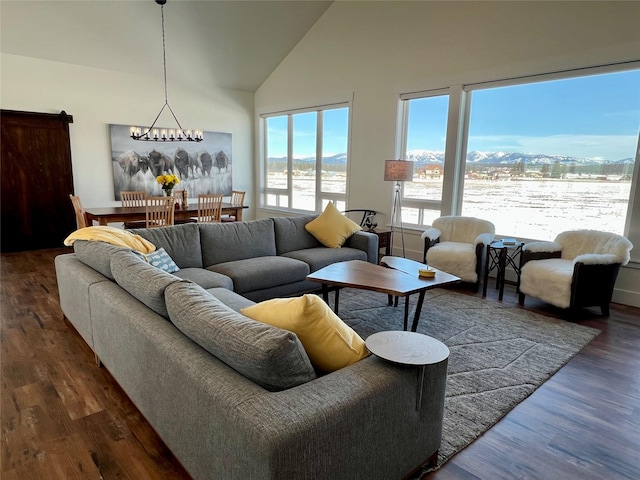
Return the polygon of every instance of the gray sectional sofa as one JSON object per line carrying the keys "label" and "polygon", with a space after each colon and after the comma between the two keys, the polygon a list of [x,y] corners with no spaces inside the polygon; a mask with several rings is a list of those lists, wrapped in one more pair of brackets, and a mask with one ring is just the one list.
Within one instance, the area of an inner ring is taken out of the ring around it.
{"label": "gray sectional sofa", "polygon": [[151,265],[129,249],[95,241],[75,241],[73,253],[58,256],[55,260],[61,307],[64,314],[194,479],[234,480],[267,479],[398,479],[406,476],[426,462],[436,460],[441,437],[447,361],[426,369],[422,406],[416,411],[417,379],[416,368],[394,365],[372,356],[324,376],[315,370],[296,334],[246,318],[238,310],[263,299],[298,294],[318,287],[304,278],[310,272],[336,261],[359,259],[377,261],[377,236],[361,232],[355,233],[341,249],[324,248],[303,228],[314,216],[216,224],[188,224],[171,227],[134,231],[168,252],[180,269],[173,275]]}

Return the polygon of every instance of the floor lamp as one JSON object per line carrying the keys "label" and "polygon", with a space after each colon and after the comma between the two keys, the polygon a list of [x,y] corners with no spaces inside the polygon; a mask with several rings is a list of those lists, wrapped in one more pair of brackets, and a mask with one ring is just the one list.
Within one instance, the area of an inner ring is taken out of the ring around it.
{"label": "floor lamp", "polygon": [[401,181],[409,181],[413,179],[413,170],[414,162],[401,160],[385,160],[384,181],[395,181],[395,187],[394,198],[391,217],[391,228],[390,249],[393,255],[393,243],[396,225],[400,227],[402,246],[402,256],[406,257],[405,251],[404,234],[402,218],[401,192]]}

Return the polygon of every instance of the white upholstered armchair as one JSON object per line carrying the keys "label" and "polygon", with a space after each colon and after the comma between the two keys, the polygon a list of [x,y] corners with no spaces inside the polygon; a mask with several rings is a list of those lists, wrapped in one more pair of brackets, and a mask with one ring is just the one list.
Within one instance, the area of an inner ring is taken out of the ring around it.
{"label": "white upholstered armchair", "polygon": [[482,256],[486,246],[494,240],[495,228],[491,222],[473,217],[455,216],[443,216],[434,220],[431,228],[422,233],[424,244],[424,254],[423,259],[424,263],[446,272],[460,277],[463,282],[469,282],[475,284],[476,292],[479,286],[480,272],[482,264]]}
{"label": "white upholstered armchair", "polygon": [[572,309],[599,305],[604,316],[608,316],[614,285],[621,265],[628,263],[633,245],[625,237],[611,233],[591,230],[562,231],[553,242],[534,242],[524,245],[521,260],[521,273],[519,289],[519,302],[523,304],[526,294],[563,309]]}

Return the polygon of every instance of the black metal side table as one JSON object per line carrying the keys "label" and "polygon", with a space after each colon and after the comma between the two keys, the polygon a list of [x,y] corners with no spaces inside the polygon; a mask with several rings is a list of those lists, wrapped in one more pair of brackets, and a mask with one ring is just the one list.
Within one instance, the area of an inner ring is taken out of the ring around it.
{"label": "black metal side table", "polygon": [[520,272],[520,257],[522,253],[523,242],[518,241],[506,243],[501,240],[496,240],[487,246],[484,276],[483,297],[486,297],[488,279],[489,275],[493,270],[497,270],[496,281],[496,288],[499,288],[499,300],[502,301],[504,292],[505,272],[508,264],[514,269],[519,280]]}

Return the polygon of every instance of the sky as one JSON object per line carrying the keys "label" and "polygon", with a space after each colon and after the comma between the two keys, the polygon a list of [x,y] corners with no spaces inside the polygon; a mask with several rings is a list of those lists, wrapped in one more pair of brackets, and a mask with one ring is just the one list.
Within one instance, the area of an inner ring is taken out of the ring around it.
{"label": "sky", "polygon": [[[609,160],[614,161],[634,156],[640,128],[640,69],[630,71],[472,91],[468,151],[502,151],[558,155]],[[407,150],[419,150],[444,151],[448,102],[446,96],[411,100]],[[325,111],[325,143],[323,150],[327,156],[347,151],[348,112],[346,108]],[[316,115],[312,112],[294,115],[294,157],[314,156],[315,152]],[[269,156],[286,156],[286,117],[269,118]]]}
{"label": "sky", "polygon": [[[640,126],[640,70],[608,74],[473,91],[471,95],[471,106],[468,151],[502,151],[559,155],[610,160],[616,160],[633,157],[637,145]],[[424,105],[420,105],[409,115],[416,115],[409,120],[415,128],[408,134],[408,150],[420,149],[443,151],[447,102],[444,96],[427,105],[431,99],[424,99]]]}

